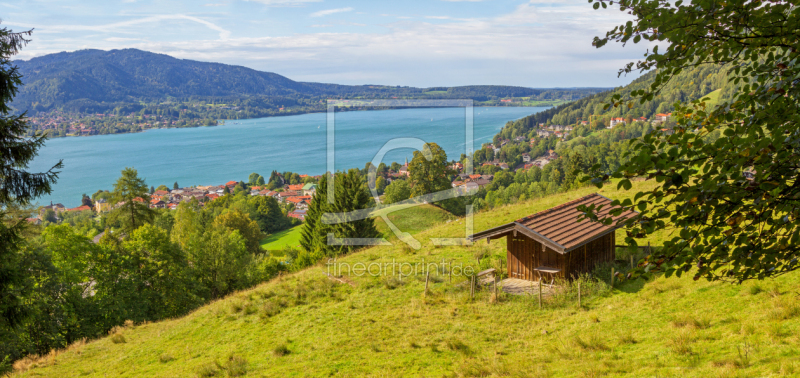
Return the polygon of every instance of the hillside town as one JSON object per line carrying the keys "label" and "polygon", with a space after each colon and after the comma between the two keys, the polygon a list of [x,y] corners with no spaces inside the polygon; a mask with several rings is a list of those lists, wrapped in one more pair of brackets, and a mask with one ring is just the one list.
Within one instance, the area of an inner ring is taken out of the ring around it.
{"label": "hillside town", "polygon": [[151,129],[208,126],[217,124],[216,120],[201,119],[190,113],[187,113],[187,109],[182,109],[168,114],[147,114],[143,112],[130,112],[126,114],[100,113],[74,113],[55,110],[46,112],[37,112],[27,117],[30,125],[29,133],[37,132],[46,132],[49,137],[85,136],[139,132]]}

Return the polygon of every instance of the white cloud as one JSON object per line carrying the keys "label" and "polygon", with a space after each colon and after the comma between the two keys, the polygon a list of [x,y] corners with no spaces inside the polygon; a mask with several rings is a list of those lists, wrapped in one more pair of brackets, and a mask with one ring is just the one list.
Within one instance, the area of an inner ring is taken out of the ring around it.
{"label": "white cloud", "polygon": [[209,21],[197,17],[179,14],[173,15],[160,15],[101,25],[54,25],[41,27],[41,31],[49,33],[55,32],[76,31],[96,31],[110,33],[132,33],[126,27],[149,23],[156,23],[169,20],[186,20],[201,24],[212,30],[219,32],[219,38],[224,40],[230,38],[231,32]]}
{"label": "white cloud", "polygon": [[345,12],[349,12],[354,10],[355,9],[351,7],[347,7],[345,8],[341,8],[324,10],[316,12],[310,14],[310,17],[320,17],[327,16],[332,14]]}
{"label": "white cloud", "polygon": [[249,1],[260,3],[272,7],[299,7],[304,6],[308,3],[313,3],[320,2],[323,0],[244,0]]}
{"label": "white cloud", "polygon": [[[435,22],[419,18],[379,24],[382,28],[365,32],[337,32],[341,22],[318,23],[287,35],[249,34],[237,30],[237,34],[247,36],[212,39],[189,36],[176,41],[163,39],[141,27],[133,28],[131,23],[156,22],[153,17],[93,27],[60,26],[62,34],[44,39],[39,37],[17,57],[24,58],[78,48],[138,48],[182,58],[242,65],[261,70],[279,73],[296,80],[354,84],[372,83],[423,86],[481,84],[499,84],[542,87],[567,86],[608,86],[625,84],[630,78],[616,79],[616,71],[626,63],[639,57],[644,47],[637,45],[623,49],[615,45],[597,49],[591,46],[592,38],[624,22],[630,16],[618,11],[594,11],[588,4],[543,4],[531,2],[519,6],[507,14],[476,19],[446,19],[442,16],[431,16]],[[113,37],[141,37],[141,41],[105,40],[65,31],[71,27],[80,30],[107,32],[114,30],[136,31],[135,35],[117,35]],[[222,27],[206,21],[217,28],[202,24],[221,33]]]}

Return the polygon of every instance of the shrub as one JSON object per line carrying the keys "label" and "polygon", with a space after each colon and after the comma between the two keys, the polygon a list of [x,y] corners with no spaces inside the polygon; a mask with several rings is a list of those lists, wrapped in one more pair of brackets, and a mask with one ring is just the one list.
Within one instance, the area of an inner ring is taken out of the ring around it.
{"label": "shrub", "polygon": [[266,300],[262,306],[260,314],[261,318],[268,318],[276,315],[281,312],[281,307],[273,300]]}
{"label": "shrub", "polygon": [[159,360],[162,363],[166,363],[174,360],[174,357],[171,355],[167,353],[164,353],[160,355]]}
{"label": "shrub", "polygon": [[577,335],[574,340],[576,345],[582,349],[585,350],[599,351],[600,350],[608,350],[609,348],[603,341],[599,335],[595,334],[591,334],[585,339]]}
{"label": "shrub", "polygon": [[703,317],[697,318],[687,315],[685,315],[675,319],[671,322],[673,326],[678,327],[687,327],[697,329],[704,329],[710,327],[710,319]]}
{"label": "shrub", "polygon": [[216,376],[219,372],[218,365],[215,363],[207,363],[202,365],[196,369],[197,376],[203,378],[212,377]]}
{"label": "shrub", "polygon": [[386,277],[383,281],[384,286],[389,289],[392,290],[403,285],[404,283],[403,281],[393,276],[388,276],[390,277]]}
{"label": "shrub", "polygon": [[468,345],[457,339],[449,339],[446,343],[447,347],[451,350],[459,352],[465,355],[470,355],[471,351]]}
{"label": "shrub", "polygon": [[112,343],[116,344],[125,343],[126,343],[126,340],[124,336],[120,333],[116,333],[112,335],[110,339],[111,339]]}
{"label": "shrub", "polygon": [[287,345],[285,344],[280,344],[273,349],[273,354],[276,356],[284,356],[290,354],[291,352]]}
{"label": "shrub", "polygon": [[247,362],[245,358],[234,354],[231,354],[228,358],[224,366],[225,369],[229,377],[236,377],[243,376],[247,374]]}
{"label": "shrub", "polygon": [[694,340],[691,334],[684,332],[677,334],[672,340],[669,346],[672,351],[677,354],[682,355],[690,355],[693,353],[691,345]]}

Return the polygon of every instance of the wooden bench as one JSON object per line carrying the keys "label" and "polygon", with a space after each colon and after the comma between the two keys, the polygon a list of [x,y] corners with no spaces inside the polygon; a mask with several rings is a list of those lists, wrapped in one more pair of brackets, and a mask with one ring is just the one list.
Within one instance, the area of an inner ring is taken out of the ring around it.
{"label": "wooden bench", "polygon": [[551,276],[551,280],[549,286],[553,287],[555,275],[561,272],[561,269],[554,268],[545,266],[541,266],[536,268],[533,270],[539,272],[539,278],[541,282],[542,278],[542,274],[548,274]]}
{"label": "wooden bench", "polygon": [[494,268],[490,268],[477,273],[477,277],[479,278],[490,274],[494,275],[496,271],[496,269]]}

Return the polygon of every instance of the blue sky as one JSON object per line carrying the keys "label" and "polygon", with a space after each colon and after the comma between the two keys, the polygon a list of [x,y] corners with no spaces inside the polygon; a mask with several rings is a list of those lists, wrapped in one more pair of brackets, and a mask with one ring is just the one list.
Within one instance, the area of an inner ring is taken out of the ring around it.
{"label": "blue sky", "polygon": [[408,85],[422,87],[479,84],[496,84],[535,87],[614,86],[627,84],[633,77],[617,78],[617,70],[627,62],[641,58],[644,46],[608,46],[598,50],[591,46],[591,38],[627,21],[628,16],[616,9],[595,10],[584,0],[531,0],[415,1],[260,0],[158,1],[141,0],[69,1],[43,0],[6,2],[0,0],[0,25],[16,30],[35,28],[32,41],[18,57],[24,59],[55,52],[93,48],[100,49],[137,48],[182,58],[241,65],[260,70],[275,72],[295,80],[350,84]]}

